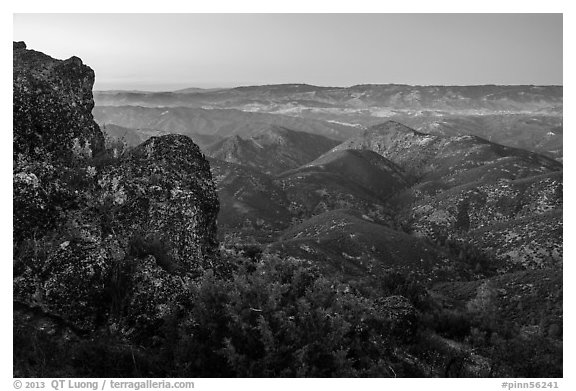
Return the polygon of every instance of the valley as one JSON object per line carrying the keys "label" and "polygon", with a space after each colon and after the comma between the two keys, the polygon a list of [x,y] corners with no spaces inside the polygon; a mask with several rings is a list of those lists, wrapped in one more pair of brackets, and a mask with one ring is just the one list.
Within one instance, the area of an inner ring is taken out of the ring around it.
{"label": "valley", "polygon": [[[217,142],[197,141],[209,159],[220,200],[218,236],[224,246],[253,246],[266,254],[304,260],[318,266],[323,273],[343,281],[361,292],[377,292],[391,276],[402,274],[426,289],[437,300],[468,311],[485,286],[498,286],[521,275],[522,284],[490,293],[500,319],[522,328],[534,327],[535,317],[507,319],[510,306],[509,294],[536,283],[531,276],[562,274],[562,87],[521,86],[419,87],[396,85],[374,85],[334,88],[301,85],[276,85],[213,90],[177,91],[163,94],[151,93],[95,92],[95,119],[100,123],[132,126],[132,133],[147,137],[138,127],[151,124],[129,113],[134,110],[147,113],[162,111],[160,115],[151,115],[159,129],[165,131],[184,113],[194,117],[186,126],[175,125],[174,131],[196,137],[192,131],[218,138]],[[197,128],[198,115],[244,118],[230,126],[207,121]],[[554,284],[543,286],[538,294],[558,295],[558,280]],[[454,293],[466,286],[472,287],[467,298]],[[557,320],[560,309],[559,304],[547,303]],[[261,125],[261,119],[272,125]]]}
{"label": "valley", "polygon": [[[220,124],[203,125],[202,132],[220,138],[212,143],[198,143],[209,158],[220,201],[218,236],[224,246],[251,246],[266,254],[311,262],[323,272],[370,296],[400,274],[427,291],[436,303],[452,313],[486,314],[489,309],[492,319],[540,335],[548,335],[539,325],[561,322],[561,299],[557,299],[561,285],[563,236],[562,195],[562,88],[554,87],[512,86],[432,87],[391,86],[356,86],[348,88],[327,88],[304,85],[254,86],[214,91],[178,91],[161,95],[150,93],[95,93],[95,101],[107,105],[96,109],[96,121],[111,123],[131,104],[143,111],[160,110],[153,105],[161,105],[167,110],[218,112],[268,116],[273,124],[264,128],[257,123],[224,132]],[[546,300],[547,315],[520,316],[515,308],[538,307],[536,295],[555,298]],[[537,293],[529,290],[543,276],[552,283],[539,286]],[[454,324],[469,322],[454,315]],[[474,307],[477,300],[484,300],[483,308]]]}

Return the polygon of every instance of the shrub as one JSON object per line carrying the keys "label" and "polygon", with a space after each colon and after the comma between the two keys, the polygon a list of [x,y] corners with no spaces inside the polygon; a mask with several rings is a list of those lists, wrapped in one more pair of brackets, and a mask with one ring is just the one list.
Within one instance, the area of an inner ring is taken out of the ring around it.
{"label": "shrub", "polygon": [[418,278],[412,274],[405,274],[398,272],[390,272],[383,275],[380,282],[380,294],[385,295],[400,295],[405,297],[411,301],[414,306],[420,309],[427,309],[430,303],[430,299],[426,288],[420,283]]}
{"label": "shrub", "polygon": [[177,326],[181,338],[175,348],[175,367],[182,371],[179,375],[189,377],[206,376],[276,377],[281,376],[392,376],[386,361],[390,356],[387,334],[389,324],[385,314],[380,313],[372,301],[344,292],[344,287],[320,277],[318,271],[299,262],[268,257],[250,274],[242,266],[231,280],[220,279],[208,272],[192,289],[192,306]]}
{"label": "shrub", "polygon": [[170,256],[171,247],[157,235],[149,235],[145,236],[137,233],[138,234],[133,235],[128,244],[128,254],[138,258],[143,258],[149,255],[153,255],[158,265],[168,272],[176,272],[178,268],[171,255]]}
{"label": "shrub", "polygon": [[[549,339],[538,336],[534,336],[526,337],[517,335],[515,337],[493,346],[489,357],[494,361],[494,365],[497,369],[496,374],[502,376],[510,376],[509,372],[515,377],[529,377],[533,378],[546,377],[563,377],[563,365],[562,344],[551,343]],[[503,373],[498,373],[498,370],[503,371]]]}

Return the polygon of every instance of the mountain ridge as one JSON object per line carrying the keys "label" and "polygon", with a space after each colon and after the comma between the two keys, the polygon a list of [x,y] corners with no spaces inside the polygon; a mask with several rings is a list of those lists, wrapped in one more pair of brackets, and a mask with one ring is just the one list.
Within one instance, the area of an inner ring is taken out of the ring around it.
{"label": "mountain ridge", "polygon": [[272,125],[254,132],[249,138],[244,139],[237,135],[222,139],[206,147],[205,151],[208,156],[232,163],[237,163],[258,168],[262,171],[269,174],[278,174],[284,171],[298,167],[316,158],[339,143],[323,136]]}

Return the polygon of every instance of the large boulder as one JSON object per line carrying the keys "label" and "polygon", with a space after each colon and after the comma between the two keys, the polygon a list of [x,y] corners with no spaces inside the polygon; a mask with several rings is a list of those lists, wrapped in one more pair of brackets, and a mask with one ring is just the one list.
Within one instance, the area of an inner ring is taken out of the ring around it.
{"label": "large boulder", "polygon": [[219,208],[218,198],[212,178],[209,164],[197,146],[189,137],[181,135],[167,135],[151,138],[136,148],[123,159],[119,165],[104,171],[98,182],[101,189],[100,201],[110,215],[109,226],[105,227],[109,232],[128,240],[133,252],[138,253],[147,252],[157,258],[168,271],[190,272],[198,268],[212,267],[211,257],[216,247],[216,218]]}

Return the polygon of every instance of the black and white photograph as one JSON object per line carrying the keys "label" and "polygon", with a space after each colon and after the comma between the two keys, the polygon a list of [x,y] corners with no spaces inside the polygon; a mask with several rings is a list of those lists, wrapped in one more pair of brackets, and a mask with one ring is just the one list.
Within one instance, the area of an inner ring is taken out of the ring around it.
{"label": "black and white photograph", "polygon": [[[88,379],[181,379],[182,388],[195,388],[183,379],[219,378],[534,378],[545,388],[557,388],[569,368],[564,368],[563,255],[563,13],[326,13],[13,13],[12,168],[12,370],[14,379],[49,378]],[[495,389],[529,388],[513,383],[493,383]]]}

